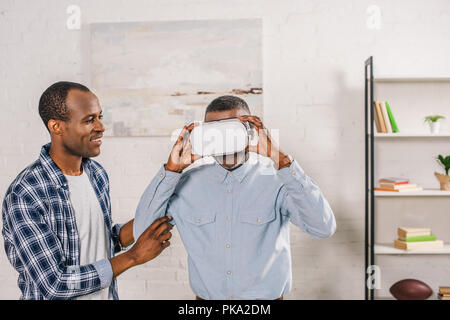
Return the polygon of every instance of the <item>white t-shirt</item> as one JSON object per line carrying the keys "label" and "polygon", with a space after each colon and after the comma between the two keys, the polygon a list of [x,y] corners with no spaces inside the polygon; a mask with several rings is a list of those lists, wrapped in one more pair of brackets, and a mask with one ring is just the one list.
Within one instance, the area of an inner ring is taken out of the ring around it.
{"label": "white t-shirt", "polygon": [[[84,265],[93,263],[102,259],[108,259],[108,244],[109,240],[106,232],[103,214],[97,197],[89,179],[85,171],[79,176],[75,176],[65,175],[68,182],[69,192],[71,201],[75,214],[75,218],[80,241],[80,265]],[[76,298],[78,300],[103,300],[112,299],[112,295],[109,294],[109,288],[105,288],[87,295]]]}

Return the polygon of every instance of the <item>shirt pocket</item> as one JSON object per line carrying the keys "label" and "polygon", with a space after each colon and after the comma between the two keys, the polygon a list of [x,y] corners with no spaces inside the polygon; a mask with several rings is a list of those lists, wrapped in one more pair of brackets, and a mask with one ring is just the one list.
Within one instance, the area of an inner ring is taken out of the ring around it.
{"label": "shirt pocket", "polygon": [[255,209],[249,210],[241,211],[239,219],[241,230],[240,235],[241,243],[245,243],[245,246],[243,250],[243,261],[248,260],[249,264],[260,256],[262,248],[266,247],[268,245],[270,246],[273,241],[271,238],[277,236],[276,217],[275,210],[266,208],[265,209],[253,210]]}
{"label": "shirt pocket", "polygon": [[268,223],[274,220],[275,220],[276,216],[275,214],[275,210],[271,209],[262,209],[258,210],[243,210],[241,214],[240,215],[240,222],[256,226],[263,226]]}
{"label": "shirt pocket", "polygon": [[216,213],[213,211],[207,211],[203,212],[197,212],[193,214],[185,216],[185,220],[191,224],[199,227],[212,223],[214,223],[216,219]]}
{"label": "shirt pocket", "polygon": [[190,255],[198,255],[203,256],[208,253],[211,254],[216,246],[217,235],[216,216],[216,211],[196,211],[195,213],[191,213],[183,217],[183,221],[187,222],[183,224],[183,232],[181,229],[181,225],[177,224],[184,242],[187,250]]}

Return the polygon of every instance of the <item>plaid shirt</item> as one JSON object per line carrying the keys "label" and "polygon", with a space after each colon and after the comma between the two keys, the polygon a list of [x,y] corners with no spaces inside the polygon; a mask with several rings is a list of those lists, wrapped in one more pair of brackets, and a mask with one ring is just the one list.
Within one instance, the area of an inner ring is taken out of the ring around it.
{"label": "plaid shirt", "polygon": [[[91,293],[109,286],[109,290],[114,299],[118,299],[116,279],[112,280],[112,268],[110,262],[105,259],[86,265],[80,266],[80,241],[77,229],[74,212],[70,200],[67,180],[48,154],[50,143],[42,147],[39,159],[22,171],[12,183],[6,193],[2,210],[4,245],[9,261],[18,272],[18,285],[22,292],[21,299],[69,299]],[[104,217],[105,226],[110,239],[109,248],[109,258],[122,248],[118,237],[121,225],[112,225],[108,175],[100,164],[90,159],[82,159],[83,167],[88,175],[101,206]]]}

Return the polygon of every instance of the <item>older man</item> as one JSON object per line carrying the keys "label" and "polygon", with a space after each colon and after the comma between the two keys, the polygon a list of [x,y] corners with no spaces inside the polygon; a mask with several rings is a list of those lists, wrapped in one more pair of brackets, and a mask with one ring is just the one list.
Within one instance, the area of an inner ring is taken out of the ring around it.
{"label": "older man", "polygon": [[[156,218],[172,215],[188,254],[190,284],[198,299],[281,299],[291,289],[291,261],[289,235],[289,221],[314,238],[330,237],[335,231],[336,225],[332,210],[316,184],[291,157],[282,152],[270,137],[259,118],[252,116],[245,101],[235,96],[223,96],[216,99],[206,108],[205,122],[231,118],[236,118],[253,124],[259,135],[258,145],[231,156],[216,156],[214,163],[183,171],[197,157],[191,153],[189,136],[194,125],[185,127],[174,146],[167,162],[155,176],[145,191],[138,206],[134,223],[134,237],[139,236]],[[262,163],[249,161],[249,150],[274,160],[270,172]]]}

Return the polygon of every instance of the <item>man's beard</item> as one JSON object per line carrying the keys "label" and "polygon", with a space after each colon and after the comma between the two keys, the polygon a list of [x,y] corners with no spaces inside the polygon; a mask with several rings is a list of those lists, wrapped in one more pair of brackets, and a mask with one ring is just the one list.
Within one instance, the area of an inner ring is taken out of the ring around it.
{"label": "man's beard", "polygon": [[226,166],[228,162],[229,164],[233,163],[235,158],[235,154],[231,155],[227,155],[223,156],[224,155],[218,156],[214,156],[214,158],[218,164],[219,164],[223,167],[228,170],[232,170],[238,167],[243,164],[246,160],[246,154],[245,150],[240,152],[236,153],[236,163],[231,166]]}

